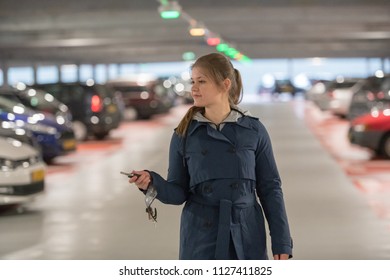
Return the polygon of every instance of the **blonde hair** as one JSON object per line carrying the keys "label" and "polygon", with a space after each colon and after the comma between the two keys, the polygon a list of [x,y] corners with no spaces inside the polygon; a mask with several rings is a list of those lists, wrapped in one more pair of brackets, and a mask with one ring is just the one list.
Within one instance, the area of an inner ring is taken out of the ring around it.
{"label": "blonde hair", "polygon": [[[198,58],[195,62],[191,67],[191,70],[196,67],[196,68],[200,68],[205,71],[207,75],[217,86],[222,87],[224,79],[229,79],[231,82],[231,86],[229,92],[229,103],[232,105],[236,105],[240,103],[242,98],[242,94],[243,90],[241,77],[240,72],[234,68],[230,60],[225,56],[219,53],[212,53]],[[176,133],[181,136],[185,136],[186,132],[191,121],[194,115],[198,112],[204,111],[203,107],[192,106],[187,112],[180,122],[176,129]]]}

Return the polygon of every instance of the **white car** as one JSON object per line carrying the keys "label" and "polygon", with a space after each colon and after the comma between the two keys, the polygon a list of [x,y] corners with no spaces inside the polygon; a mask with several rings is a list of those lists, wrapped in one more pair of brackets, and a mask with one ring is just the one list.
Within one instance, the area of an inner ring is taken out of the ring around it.
{"label": "white car", "polygon": [[39,152],[28,144],[20,142],[21,141],[8,137],[0,137],[0,205],[20,204],[28,202],[32,200],[44,191],[44,182],[46,165],[41,158]]}

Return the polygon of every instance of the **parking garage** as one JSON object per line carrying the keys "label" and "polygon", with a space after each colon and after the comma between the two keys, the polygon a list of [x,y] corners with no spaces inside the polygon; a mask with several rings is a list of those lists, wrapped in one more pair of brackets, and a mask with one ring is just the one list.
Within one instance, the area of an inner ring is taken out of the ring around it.
{"label": "parking garage", "polygon": [[[0,88],[1,139],[14,138],[28,147],[10,153],[9,140],[2,142],[2,171],[0,190],[0,260],[177,260],[179,255],[180,218],[183,206],[166,205],[157,200],[153,203],[158,212],[158,223],[153,223],[145,212],[144,196],[120,171],[152,170],[166,177],[168,166],[169,145],[173,131],[192,104],[190,78],[190,66],[198,57],[211,52],[224,53],[242,74],[245,95],[240,106],[258,118],[268,130],[280,175],[291,232],[294,241],[293,260],[390,260],[390,51],[390,5],[384,1],[345,1],[341,4],[327,1],[202,1],[83,1],[70,1],[65,5],[42,0],[17,5],[15,1],[2,0],[0,4]],[[162,18],[161,12],[172,5],[180,12],[177,19]],[[195,23],[205,30],[201,36],[192,36],[189,32]],[[52,97],[67,108],[42,104]],[[35,119],[28,127],[21,126],[30,119]],[[26,137],[19,135],[22,128]],[[45,187],[36,187],[40,181]],[[52,120],[45,114],[53,114]]]}

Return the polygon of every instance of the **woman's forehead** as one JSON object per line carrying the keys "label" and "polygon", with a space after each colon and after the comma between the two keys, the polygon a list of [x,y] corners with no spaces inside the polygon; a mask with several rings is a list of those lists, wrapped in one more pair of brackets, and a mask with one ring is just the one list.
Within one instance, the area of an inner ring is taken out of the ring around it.
{"label": "woman's forehead", "polygon": [[191,78],[194,79],[198,78],[207,77],[207,72],[203,69],[199,67],[194,67],[191,72]]}

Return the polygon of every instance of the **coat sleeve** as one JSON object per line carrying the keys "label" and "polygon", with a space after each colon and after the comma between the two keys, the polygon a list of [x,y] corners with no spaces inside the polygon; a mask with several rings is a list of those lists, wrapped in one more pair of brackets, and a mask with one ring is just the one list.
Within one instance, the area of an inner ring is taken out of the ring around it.
{"label": "coat sleeve", "polygon": [[256,186],[258,195],[261,203],[269,226],[271,238],[273,254],[289,254],[292,258],[292,247],[293,247],[284,201],[281,185],[281,180],[277,168],[269,135],[264,126],[259,121],[258,133],[259,131],[259,140],[256,152],[256,178],[257,182]]}
{"label": "coat sleeve", "polygon": [[182,148],[182,138],[175,133],[173,133],[170,144],[169,153],[169,166],[168,170],[167,181],[155,172],[151,171],[150,172],[152,179],[152,185],[156,188],[157,192],[157,199],[166,204],[170,204],[179,205],[183,203],[187,200],[188,194],[188,189],[189,179],[188,170],[186,166],[183,161]]}

